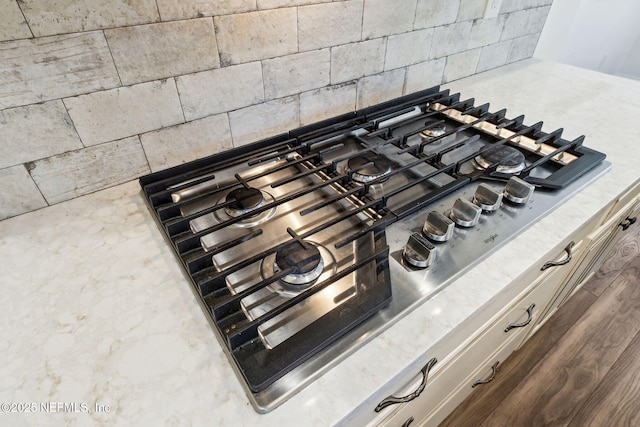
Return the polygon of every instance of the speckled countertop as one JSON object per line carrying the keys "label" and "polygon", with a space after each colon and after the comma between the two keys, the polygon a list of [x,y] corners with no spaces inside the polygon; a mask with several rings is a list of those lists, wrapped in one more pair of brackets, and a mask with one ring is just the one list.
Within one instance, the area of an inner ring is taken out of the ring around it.
{"label": "speckled countertop", "polygon": [[374,406],[384,392],[377,389],[399,377],[405,367],[420,369],[430,349],[501,293],[513,279],[542,257],[639,178],[640,82],[553,63],[530,60],[451,83],[446,86],[479,103],[492,102],[492,109],[507,108],[510,116],[525,114],[527,124],[544,119],[546,132],[564,126],[566,140],[585,134],[587,146],[605,152],[614,169],[483,262],[269,414],[259,415],[252,409],[174,257],[158,230],[142,199],[135,181],[0,222],[0,403],[26,404],[37,413],[0,413],[0,425],[86,424],[155,425],[329,425],[338,423],[356,407]]}

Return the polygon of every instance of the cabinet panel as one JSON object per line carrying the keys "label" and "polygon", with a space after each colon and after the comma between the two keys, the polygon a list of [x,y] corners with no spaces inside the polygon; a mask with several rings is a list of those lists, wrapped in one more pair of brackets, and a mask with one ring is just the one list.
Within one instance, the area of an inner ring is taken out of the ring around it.
{"label": "cabinet panel", "polygon": [[588,246],[578,266],[574,271],[563,290],[553,303],[552,309],[555,309],[562,305],[571,295],[586,279],[591,273],[597,269],[613,247],[618,241],[624,233],[625,229],[622,225],[630,218],[637,218],[640,214],[640,200],[636,199],[629,202],[609,218],[610,219],[588,236],[587,241]]}

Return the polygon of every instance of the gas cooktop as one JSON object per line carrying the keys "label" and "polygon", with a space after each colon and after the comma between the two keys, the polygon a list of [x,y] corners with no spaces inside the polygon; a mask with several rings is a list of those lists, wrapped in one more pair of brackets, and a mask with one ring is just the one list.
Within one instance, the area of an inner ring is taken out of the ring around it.
{"label": "gas cooktop", "polygon": [[584,136],[571,141],[562,139],[562,130],[542,132],[542,122],[525,126],[523,117],[507,118],[505,109],[490,113],[488,104],[474,106],[475,101],[436,87],[365,109],[294,130],[288,133],[142,177],[140,183],[150,211],[181,264],[221,344],[256,410],[264,412],[271,410],[384,329],[388,327],[609,169],[605,155],[582,145]]}

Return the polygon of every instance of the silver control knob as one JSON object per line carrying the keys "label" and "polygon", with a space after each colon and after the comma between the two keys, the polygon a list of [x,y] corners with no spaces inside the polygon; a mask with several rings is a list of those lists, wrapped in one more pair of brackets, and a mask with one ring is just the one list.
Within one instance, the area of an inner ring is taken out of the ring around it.
{"label": "silver control knob", "polygon": [[484,211],[488,212],[492,212],[498,210],[502,201],[503,193],[486,184],[480,184],[476,190],[475,195],[474,193],[473,203],[478,206]]}
{"label": "silver control knob", "polygon": [[410,237],[403,250],[403,257],[405,261],[413,267],[422,269],[424,268],[428,268],[432,262],[435,255],[435,247],[424,237],[418,233],[414,233]]}
{"label": "silver control knob", "polygon": [[509,179],[505,187],[504,192],[504,197],[511,202],[517,204],[526,204],[530,198],[534,191],[535,186],[519,178],[514,176]]}
{"label": "silver control knob", "polygon": [[441,213],[432,210],[428,215],[423,228],[423,235],[434,241],[440,242],[444,242],[450,239],[453,235],[455,224],[453,221]]}
{"label": "silver control knob", "polygon": [[480,207],[465,199],[458,198],[454,203],[453,207],[449,213],[449,217],[454,221],[456,225],[463,227],[472,227],[476,225],[480,217],[482,210]]}

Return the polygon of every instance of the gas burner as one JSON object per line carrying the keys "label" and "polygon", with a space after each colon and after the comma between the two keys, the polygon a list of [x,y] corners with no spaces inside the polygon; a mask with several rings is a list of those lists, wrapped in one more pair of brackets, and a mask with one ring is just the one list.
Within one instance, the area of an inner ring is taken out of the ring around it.
{"label": "gas burner", "polygon": [[315,242],[304,241],[305,250],[300,244],[295,243],[263,259],[260,265],[260,274],[263,279],[267,279],[284,270],[293,267],[294,271],[278,281],[267,286],[269,290],[285,297],[293,297],[317,283],[328,279],[336,272],[337,264],[334,255],[324,246]]}
{"label": "gas burner", "polygon": [[262,192],[258,189],[250,187],[239,187],[229,192],[225,199],[225,203],[230,203],[225,209],[228,215],[232,217],[236,217],[249,212],[264,203],[264,197]]}
{"label": "gas burner", "polygon": [[517,174],[525,168],[525,156],[517,149],[507,145],[496,145],[486,150],[474,158],[475,163],[479,169],[485,170],[492,165],[497,163],[499,164],[495,171],[508,174]]}
{"label": "gas burner", "polygon": [[320,275],[324,268],[324,263],[321,256],[320,251],[316,246],[309,243],[300,244],[294,243],[280,250],[276,254],[274,266],[274,272],[282,271],[292,269],[292,272],[281,279],[284,282],[291,285],[307,285],[315,281]]}
{"label": "gas burner", "polygon": [[441,136],[446,133],[446,126],[442,123],[437,123],[437,125],[435,121],[427,121],[424,126],[429,126],[429,128],[424,130],[420,133],[420,137],[425,141],[428,141]]}
{"label": "gas burner", "polygon": [[[263,206],[275,202],[275,198],[267,192],[256,188],[242,186],[232,190],[225,196],[220,199],[217,204],[225,204],[224,208],[216,210],[214,214],[218,221],[222,222],[234,218],[249,214],[246,218],[234,223],[234,226],[246,228],[255,226],[264,222],[273,217],[276,211],[276,207],[264,210],[258,210]],[[250,213],[253,211],[259,211],[252,215]]]}
{"label": "gas burner", "polygon": [[390,161],[383,157],[376,156],[370,155],[372,156],[359,156],[349,159],[347,163],[347,171],[354,171],[352,175],[353,181],[364,184],[384,176],[391,171],[391,165]]}

